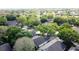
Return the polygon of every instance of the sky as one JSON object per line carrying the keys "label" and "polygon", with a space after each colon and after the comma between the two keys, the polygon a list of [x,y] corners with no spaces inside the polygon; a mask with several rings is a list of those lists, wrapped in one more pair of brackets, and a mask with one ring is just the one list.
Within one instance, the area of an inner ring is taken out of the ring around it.
{"label": "sky", "polygon": [[79,5],[78,0],[0,0],[0,9],[3,8],[3,9],[8,8],[79,8]]}

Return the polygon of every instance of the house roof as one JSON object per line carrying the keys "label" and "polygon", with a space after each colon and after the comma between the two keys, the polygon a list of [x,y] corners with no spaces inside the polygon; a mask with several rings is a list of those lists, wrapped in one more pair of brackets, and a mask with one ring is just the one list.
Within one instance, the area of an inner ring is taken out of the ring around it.
{"label": "house roof", "polygon": [[0,51],[11,51],[11,47],[10,46],[8,43],[4,43],[6,44],[0,45]]}
{"label": "house roof", "polygon": [[39,50],[50,51],[64,51],[66,46],[61,42],[63,41],[58,41],[58,39],[56,38],[52,40],[43,46],[39,48]]}
{"label": "house roof", "polygon": [[79,51],[79,44],[77,42],[73,42],[73,41],[71,42],[75,45],[73,46],[68,50],[71,51]]}
{"label": "house roof", "polygon": [[46,49],[44,50],[49,51],[64,51],[65,49],[65,45],[61,42],[59,41],[50,46]]}
{"label": "house roof", "polygon": [[7,21],[6,24],[10,26],[14,26],[17,25],[17,21],[15,20],[13,21]]}
{"label": "house roof", "polygon": [[49,38],[48,41],[55,40],[63,42],[64,41],[58,38],[60,37],[57,37],[53,36]]}
{"label": "house roof", "polygon": [[75,51],[75,47],[71,47],[68,51]]}
{"label": "house roof", "polygon": [[34,42],[37,47],[38,47],[47,40],[43,39],[45,38],[41,36],[34,36],[33,39]]}
{"label": "house roof", "polygon": [[75,46],[77,47],[72,47],[68,50],[71,51],[79,51],[79,46]]}
{"label": "house roof", "polygon": [[79,46],[76,46],[75,49],[77,51],[79,51]]}

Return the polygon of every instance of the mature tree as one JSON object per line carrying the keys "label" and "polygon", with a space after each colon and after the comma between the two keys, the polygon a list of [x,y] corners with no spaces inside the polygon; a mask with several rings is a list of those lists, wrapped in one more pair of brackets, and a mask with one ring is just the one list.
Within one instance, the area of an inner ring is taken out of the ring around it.
{"label": "mature tree", "polygon": [[30,37],[30,39],[33,35],[32,32],[22,30],[22,31],[16,34],[17,39],[18,38],[26,36],[26,37]]}
{"label": "mature tree", "polygon": [[47,15],[48,20],[49,19],[53,19],[55,17],[55,13],[53,12],[48,12]]}
{"label": "mature tree", "polygon": [[63,29],[64,28],[71,28],[71,25],[68,23],[64,23],[63,25],[59,26],[59,30]]}
{"label": "mature tree", "polygon": [[8,28],[7,26],[0,26],[0,44],[3,44],[4,42],[4,38],[2,37],[4,37],[6,32]]}
{"label": "mature tree", "polygon": [[40,22],[39,18],[35,15],[30,15],[28,16],[27,25],[34,26],[36,26],[40,24]]}
{"label": "mature tree", "polygon": [[26,15],[22,15],[18,17],[17,16],[17,20],[21,23],[22,23],[22,25],[34,26],[38,26],[36,25],[40,24],[40,22],[37,16],[36,15],[32,15],[24,16]]}
{"label": "mature tree", "polygon": [[74,25],[76,23],[76,19],[78,18],[72,17],[68,17],[68,23],[72,25]]}
{"label": "mature tree", "polygon": [[23,24],[21,25],[25,25],[27,22],[27,17],[24,15],[21,15],[17,16],[17,21],[21,23]]}
{"label": "mature tree", "polygon": [[79,34],[74,30],[70,28],[64,28],[60,30],[58,36],[60,39],[64,40],[65,45],[66,43],[67,48],[69,48],[73,45],[72,42],[72,41],[77,42],[79,42]]}
{"label": "mature tree", "polygon": [[73,25],[79,26],[79,19],[78,17],[75,21],[75,24]]}
{"label": "mature tree", "polygon": [[46,15],[43,15],[40,17],[41,21],[40,19],[41,23],[43,23],[47,22],[47,18],[48,19]]}
{"label": "mature tree", "polygon": [[11,21],[16,20],[16,16],[14,15],[7,15],[6,17],[8,21]]}
{"label": "mature tree", "polygon": [[9,27],[7,31],[6,32],[5,37],[6,35],[5,42],[11,43],[9,44],[12,46],[13,46],[17,38],[16,36],[18,32],[19,33],[21,30],[22,29],[15,27]]}
{"label": "mature tree", "polygon": [[17,39],[16,44],[15,42],[14,49],[12,50],[19,51],[34,51],[35,49],[35,45],[32,39],[27,37],[24,37]]}
{"label": "mature tree", "polygon": [[4,16],[0,16],[0,25],[5,25],[5,24],[7,21],[6,17]]}
{"label": "mature tree", "polygon": [[[16,27],[8,27],[8,30],[7,28],[6,33],[5,31],[3,36],[2,34],[2,41],[6,43],[9,43],[12,47],[17,39],[18,38],[26,36],[26,37],[30,37],[31,39],[32,35],[32,32],[25,31],[20,28]],[[6,29],[5,27],[4,29]]]}
{"label": "mature tree", "polygon": [[55,17],[54,22],[55,22],[59,25],[64,24],[62,23],[67,23],[68,22],[68,18],[64,16],[60,16],[62,17]]}
{"label": "mature tree", "polygon": [[55,34],[56,31],[58,31],[58,25],[55,23],[50,23],[46,24],[42,24],[37,26],[36,29],[42,32],[43,34],[46,33],[51,34],[49,35]]}

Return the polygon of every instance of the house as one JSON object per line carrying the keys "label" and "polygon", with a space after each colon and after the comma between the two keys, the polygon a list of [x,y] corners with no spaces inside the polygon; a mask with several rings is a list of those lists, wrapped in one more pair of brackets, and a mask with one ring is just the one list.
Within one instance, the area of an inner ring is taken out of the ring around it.
{"label": "house", "polygon": [[54,19],[47,19],[48,22],[53,22]]}
{"label": "house", "polygon": [[59,41],[62,41],[57,37],[53,36],[48,39],[50,41],[55,39]]}
{"label": "house", "polygon": [[68,51],[79,51],[79,43],[72,41],[73,45]]}
{"label": "house", "polygon": [[14,21],[8,21],[7,20],[6,25],[11,26],[16,26],[18,24],[16,20],[12,20]]}
{"label": "house", "polygon": [[71,47],[68,51],[79,51],[79,44],[75,42],[71,42],[75,45]]}
{"label": "house", "polygon": [[8,43],[4,43],[6,44],[0,45],[0,51],[11,51],[12,50],[9,44]]}
{"label": "house", "polygon": [[35,36],[32,38],[37,48],[38,48],[46,43],[47,43],[47,41],[44,37],[36,35],[37,36]]}
{"label": "house", "polygon": [[75,51],[75,47],[71,47],[68,51]]}
{"label": "house", "polygon": [[77,47],[72,47],[67,51],[79,51],[79,46],[75,46]]}
{"label": "house", "polygon": [[56,38],[52,40],[38,49],[38,51],[64,51],[66,47],[62,42],[63,41],[61,41],[57,38]]}
{"label": "house", "polygon": [[76,46],[75,49],[77,51],[79,51],[79,46]]}

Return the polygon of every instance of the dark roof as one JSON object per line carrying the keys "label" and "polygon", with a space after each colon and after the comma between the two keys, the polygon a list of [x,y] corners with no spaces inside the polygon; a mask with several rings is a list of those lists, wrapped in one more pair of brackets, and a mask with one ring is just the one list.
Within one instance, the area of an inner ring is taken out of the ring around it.
{"label": "dark roof", "polygon": [[0,45],[0,51],[11,51],[11,47],[10,46],[8,43],[4,43],[6,44]]}
{"label": "dark roof", "polygon": [[38,50],[45,51],[64,51],[66,47],[62,42],[55,39],[51,41],[39,48]]}
{"label": "dark roof", "polygon": [[75,51],[75,47],[71,47],[68,51]]}
{"label": "dark roof", "polygon": [[49,41],[56,39],[56,37],[53,37],[53,36],[49,38]]}
{"label": "dark roof", "polygon": [[72,47],[67,51],[79,51],[79,46],[75,46],[77,47]]}
{"label": "dark roof", "polygon": [[53,19],[47,19],[48,23],[49,22],[53,21]]}
{"label": "dark roof", "polygon": [[44,50],[49,51],[64,51],[65,50],[65,46],[62,42],[58,41],[57,42],[50,46],[46,49]]}
{"label": "dark roof", "polygon": [[38,46],[40,45],[46,41],[44,38],[45,37],[39,36],[34,36],[33,38],[34,44],[35,42],[36,47],[40,47]]}
{"label": "dark roof", "polygon": [[17,21],[15,20],[13,21],[7,21],[6,24],[10,26],[14,26],[17,25]]}
{"label": "dark roof", "polygon": [[77,51],[79,51],[79,46],[76,46],[75,49]]}

